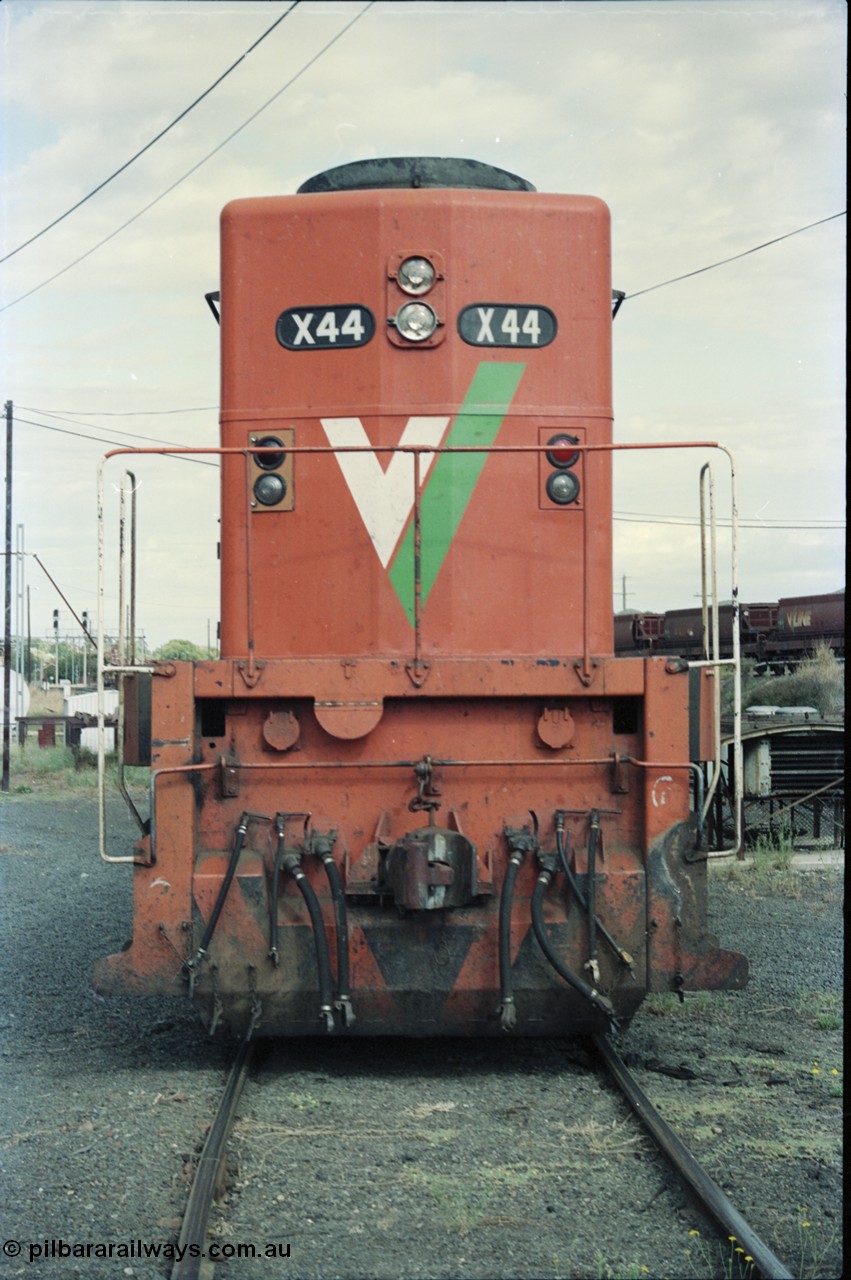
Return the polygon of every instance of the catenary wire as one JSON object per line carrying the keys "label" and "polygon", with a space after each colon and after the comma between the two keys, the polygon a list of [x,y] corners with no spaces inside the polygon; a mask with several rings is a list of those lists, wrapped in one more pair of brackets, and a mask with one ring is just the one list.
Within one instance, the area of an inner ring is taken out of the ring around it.
{"label": "catenary wire", "polygon": [[271,33],[274,29],[282,23],[299,4],[301,0],[294,0],[289,9],[274,21],[262,35],[226,70],[205,90],[164,128],[118,168],[73,205],[29,238],[0,258],[0,263],[7,261],[40,238],[74,212],[103,189],[159,141],[222,83]]}
{"label": "catenary wire", "polygon": [[[737,523],[738,529],[758,530],[762,529],[772,532],[786,530],[809,531],[828,531],[841,532],[846,528],[844,520],[831,523],[806,523],[800,524],[770,523],[760,518],[738,519]],[[662,525],[666,525],[683,528],[700,528],[700,518],[651,516],[628,516],[613,512],[613,520],[617,522]],[[731,528],[730,521],[718,520],[718,528]]]}
{"label": "catenary wire", "polygon": [[[19,417],[16,413],[14,419],[15,423],[43,429],[57,433],[93,441],[100,444],[125,447],[126,442],[76,431],[50,424],[42,423]],[[206,466],[218,467],[218,463],[207,459],[195,458],[185,454],[167,455],[179,460]],[[159,440],[155,438],[129,433],[116,432],[115,434],[138,439],[151,441],[169,447],[179,447],[170,442]]]}
{"label": "catenary wire", "polygon": [[150,202],[108,235],[64,267],[39,284],[0,307],[1,314],[42,289],[86,259],[136,221],[173,191],[227,145],[273,103],[303,75],[336,43],[356,24],[374,4],[376,0],[369,0],[363,9],[357,14],[264,103],[212,150]]}
{"label": "catenary wire", "polygon": [[158,416],[197,412],[218,412],[218,406],[193,406],[182,408],[174,408],[155,410],[117,411],[87,410],[83,411],[70,409],[47,410],[32,406],[21,405],[18,407],[27,412],[37,413],[43,416],[55,416],[61,418],[67,415],[73,418],[77,417],[104,416],[109,417]]}
{"label": "catenary wire", "polygon": [[[756,516],[745,518],[745,524],[750,520],[755,527],[787,528],[828,527],[844,528],[846,523],[842,518],[802,518],[793,526],[789,526],[787,519]],[[699,518],[683,515],[658,516],[652,513],[645,513],[626,511],[615,511],[614,516],[623,522],[656,522],[688,524],[699,524]],[[731,527],[731,519],[720,518],[717,522],[720,527]],[[737,523],[742,524],[741,517]]]}
{"label": "catenary wire", "polygon": [[[845,528],[845,522],[824,523],[806,522],[796,524],[774,523],[760,518],[746,519],[738,520],[739,527],[751,529],[814,531],[840,531]],[[655,516],[648,514],[613,512],[613,520],[630,523],[673,525],[679,527],[699,527],[699,519],[682,516]],[[113,444],[121,447],[122,441],[103,437],[22,418],[15,414],[15,422],[105,444]],[[114,435],[122,436],[126,439],[139,439],[170,447],[180,447],[173,442],[136,433],[114,431]],[[218,463],[182,455],[174,455],[179,459],[218,467]],[[719,525],[725,528],[726,522],[720,521]],[[29,410],[33,412],[46,412],[38,410]]]}
{"label": "catenary wire", "polygon": [[739,259],[813,228],[846,215],[847,209],[801,227],[727,258],[640,290],[625,295],[624,301],[629,300],[678,282],[717,268]]}
{"label": "catenary wire", "polygon": [[[98,432],[110,431],[114,435],[135,439],[143,440],[168,447],[185,447],[174,441],[150,436],[146,434],[124,431],[112,426],[106,427],[83,420],[83,415],[66,416],[55,412],[49,412],[26,406],[18,406],[15,411],[15,416],[21,421],[18,417],[18,409],[53,419],[58,422],[64,422],[69,424],[73,427],[89,428]],[[30,421],[28,425],[43,425],[46,429],[50,429],[49,424],[34,423]],[[143,414],[139,416],[148,416]]]}

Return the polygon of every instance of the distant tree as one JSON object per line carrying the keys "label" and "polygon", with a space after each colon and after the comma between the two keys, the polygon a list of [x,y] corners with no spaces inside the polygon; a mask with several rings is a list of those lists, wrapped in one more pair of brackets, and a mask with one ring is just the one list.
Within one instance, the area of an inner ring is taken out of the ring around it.
{"label": "distant tree", "polygon": [[189,640],[181,639],[171,639],[155,650],[152,656],[155,660],[172,660],[193,661],[204,660],[209,656],[207,650]]}

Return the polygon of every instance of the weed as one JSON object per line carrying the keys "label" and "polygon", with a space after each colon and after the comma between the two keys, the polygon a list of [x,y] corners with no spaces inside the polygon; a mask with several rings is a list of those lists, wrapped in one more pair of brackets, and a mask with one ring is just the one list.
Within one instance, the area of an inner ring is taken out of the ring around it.
{"label": "weed", "polygon": [[836,1238],[837,1230],[833,1224],[829,1229],[823,1229],[809,1218],[807,1206],[801,1205],[797,1207],[801,1217],[797,1224],[799,1245],[799,1259],[797,1274],[807,1280],[825,1275],[823,1265]]}
{"label": "weed", "polygon": [[432,1197],[447,1228],[462,1235],[468,1234],[481,1220],[497,1192],[496,1188],[468,1178],[437,1174],[427,1174],[416,1171],[410,1176]]}
{"label": "weed", "polygon": [[424,1141],[429,1147],[438,1147],[447,1144],[456,1140],[458,1136],[459,1130],[451,1128],[431,1128],[427,1130],[416,1131],[416,1135],[419,1140]]}
{"label": "weed", "polygon": [[568,1126],[563,1122],[558,1122],[558,1128],[562,1130],[561,1139],[564,1141],[580,1139],[592,1155],[617,1155],[632,1149],[644,1141],[643,1134],[627,1133],[627,1122],[612,1122],[611,1126],[603,1125],[592,1119],[586,1122]]}
{"label": "weed", "polygon": [[[60,745],[40,748],[32,741],[22,746],[16,746],[11,755],[10,770],[15,784],[12,789],[14,794],[24,795],[36,792],[76,790],[91,791],[97,787],[97,756],[89,750]],[[127,768],[125,772],[125,782],[133,789],[147,788],[150,772],[147,768]],[[117,783],[117,767],[113,756],[107,759],[107,783],[114,789]]]}
{"label": "weed", "polygon": [[813,1082],[823,1087],[830,1097],[839,1098],[843,1096],[842,1072],[838,1067],[829,1068],[822,1068],[817,1060],[813,1060],[810,1072]]}
{"label": "weed", "polygon": [[791,835],[785,831],[772,834],[758,834],[748,852],[748,861],[733,861],[714,873],[723,875],[729,882],[735,883],[754,896],[772,895],[800,900],[804,893],[804,880],[800,872],[793,867],[792,862],[794,851]]}
{"label": "weed", "polygon": [[676,992],[650,992],[646,998],[645,1010],[659,1017],[678,1017],[690,1022],[696,1020],[715,1020],[723,1006],[723,1001],[719,1000],[717,992],[713,991],[686,992],[684,1001]]}
{"label": "weed", "polygon": [[754,865],[758,874],[764,875],[773,870],[786,872],[790,869],[794,852],[792,833],[787,829],[780,829],[772,833],[758,835],[751,849]]}
{"label": "weed", "polygon": [[595,1261],[596,1274],[596,1280],[645,1280],[650,1273],[649,1268],[636,1262],[625,1268],[620,1266],[614,1271],[598,1251]]}
{"label": "weed", "polygon": [[706,1266],[712,1276],[722,1276],[727,1280],[750,1280],[755,1274],[755,1261],[739,1243],[735,1236],[729,1236],[723,1245],[719,1240],[710,1246],[705,1244],[699,1230],[691,1228],[689,1235],[692,1247],[684,1250],[686,1257],[693,1259],[693,1250]]}
{"label": "weed", "polygon": [[434,1200],[447,1228],[465,1236],[483,1222],[491,1206],[499,1195],[513,1195],[517,1188],[541,1177],[541,1172],[524,1165],[483,1165],[477,1171],[475,1176],[432,1174],[414,1170],[408,1175],[415,1185],[422,1187]]}
{"label": "weed", "polygon": [[287,1099],[288,1103],[293,1109],[301,1111],[317,1109],[320,1105],[317,1099],[309,1093],[295,1092],[289,1092]]}
{"label": "weed", "polygon": [[843,1025],[843,996],[840,992],[826,991],[802,991],[796,996],[795,1011],[801,1019],[824,1031],[841,1029]]}

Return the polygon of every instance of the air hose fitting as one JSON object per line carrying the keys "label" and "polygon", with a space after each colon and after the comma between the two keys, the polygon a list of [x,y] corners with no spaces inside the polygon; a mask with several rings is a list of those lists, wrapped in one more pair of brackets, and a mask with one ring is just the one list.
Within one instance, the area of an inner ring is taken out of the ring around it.
{"label": "air hose fitting", "polygon": [[531,915],[533,931],[545,957],[561,978],[576,990],[586,1001],[603,1014],[612,1023],[616,1013],[611,1003],[605,996],[568,968],[554,950],[545,930],[543,918],[543,904],[544,896],[554,877],[556,868],[556,856],[539,854],[541,869],[534,888],[531,904]]}
{"label": "air hose fitting", "polygon": [[293,877],[306,905],[310,917],[315,947],[320,993],[319,1018],[324,1021],[326,1031],[330,1033],[334,1031],[332,983],[329,956],[323,921],[317,896],[308,878],[301,867],[302,851],[284,848],[285,830],[285,815],[279,813],[276,817],[276,829],[278,840],[274,868],[281,869]]}
{"label": "air hose fitting", "polygon": [[500,986],[500,1003],[496,1011],[500,1017],[502,1030],[509,1032],[516,1028],[516,1010],[511,981],[511,944],[510,940],[511,920],[515,883],[520,866],[526,854],[537,849],[537,817],[532,813],[534,828],[525,825],[520,829],[505,827],[504,834],[510,853],[509,861],[500,896],[498,946]]}

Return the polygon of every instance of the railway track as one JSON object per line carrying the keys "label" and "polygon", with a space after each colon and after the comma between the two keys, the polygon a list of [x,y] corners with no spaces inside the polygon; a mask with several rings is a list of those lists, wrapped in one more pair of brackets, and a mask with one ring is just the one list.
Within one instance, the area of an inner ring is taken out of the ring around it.
{"label": "railway track", "polygon": [[209,1220],[231,1130],[253,1055],[255,1042],[249,1034],[241,1041],[201,1154],[192,1183],[178,1241],[179,1259],[172,1269],[172,1280],[198,1280],[203,1263]]}
{"label": "railway track", "polygon": [[[607,1036],[600,1035],[592,1040],[597,1056],[644,1129],[703,1213],[716,1225],[721,1240],[736,1240],[738,1251],[748,1260],[744,1272],[748,1277],[761,1276],[766,1280],[792,1280],[792,1273],[740,1213],[660,1115]],[[185,1211],[176,1252],[179,1257],[172,1270],[170,1280],[209,1280],[213,1273],[207,1251],[208,1226],[216,1192],[223,1185],[229,1139],[256,1045],[249,1034],[240,1044],[198,1162]]]}

